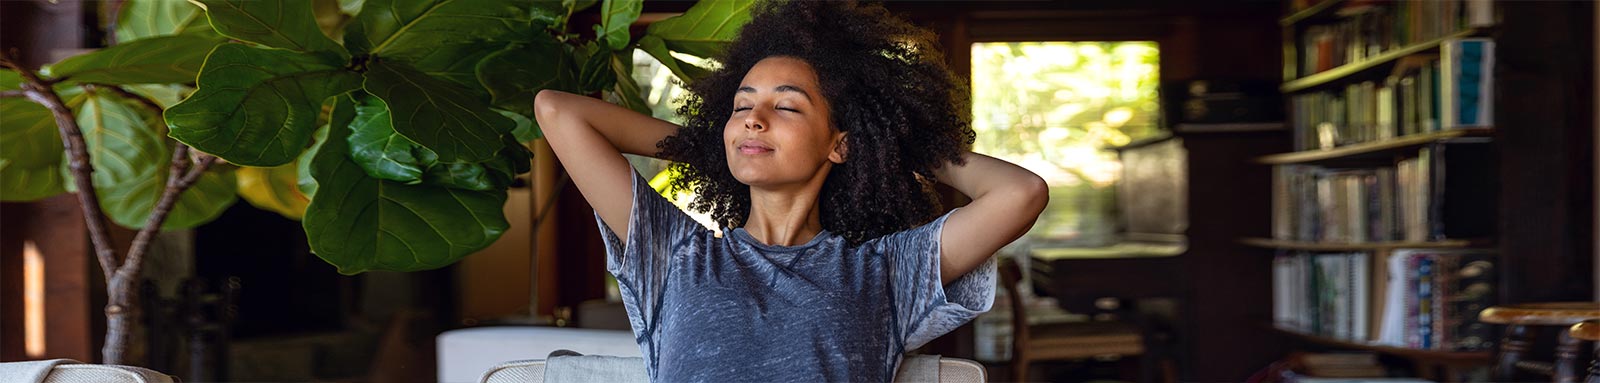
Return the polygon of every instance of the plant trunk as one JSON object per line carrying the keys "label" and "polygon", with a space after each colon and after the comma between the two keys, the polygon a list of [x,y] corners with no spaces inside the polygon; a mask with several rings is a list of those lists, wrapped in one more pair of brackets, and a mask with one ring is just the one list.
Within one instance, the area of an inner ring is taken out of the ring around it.
{"label": "plant trunk", "polygon": [[140,366],[144,365],[142,351],[144,347],[139,343],[142,339],[138,336],[142,317],[140,301],[140,290],[134,282],[139,280],[140,275],[123,270],[118,272],[107,284],[108,303],[105,309],[107,327],[105,343],[102,349],[103,364]]}
{"label": "plant trunk", "polygon": [[[15,71],[23,79],[21,93],[5,92],[2,97],[24,97],[51,110],[68,156],[68,169],[75,186],[97,260],[105,275],[108,301],[105,310],[107,325],[105,344],[102,349],[102,363],[116,365],[143,365],[145,361],[142,330],[142,309],[140,303],[142,264],[151,242],[183,192],[194,184],[218,158],[207,155],[192,156],[189,146],[178,144],[173,152],[166,187],[147,219],[131,243],[126,257],[119,261],[112,246],[106,220],[92,181],[93,169],[85,140],[72,112],[47,81],[42,80],[34,71],[23,68],[0,51],[0,65]],[[84,84],[85,91],[93,92],[103,89],[136,100],[158,114],[163,111],[159,105],[148,99],[115,86]]]}

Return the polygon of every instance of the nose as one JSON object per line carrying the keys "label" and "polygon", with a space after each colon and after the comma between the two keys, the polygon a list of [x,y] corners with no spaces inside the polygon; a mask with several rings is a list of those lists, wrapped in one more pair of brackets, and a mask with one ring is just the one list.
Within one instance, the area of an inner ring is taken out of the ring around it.
{"label": "nose", "polygon": [[761,112],[759,108],[752,108],[747,114],[744,122],[745,124],[745,128],[749,130],[762,131],[766,129],[767,125],[765,121],[765,113]]}

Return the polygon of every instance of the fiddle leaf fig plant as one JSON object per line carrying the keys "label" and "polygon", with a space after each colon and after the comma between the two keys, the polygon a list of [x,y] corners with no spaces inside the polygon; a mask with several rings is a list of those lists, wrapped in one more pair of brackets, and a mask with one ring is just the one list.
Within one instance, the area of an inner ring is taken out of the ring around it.
{"label": "fiddle leaf fig plant", "polygon": [[[686,82],[709,72],[682,57],[714,58],[748,19],[752,0],[714,0],[696,4],[683,14],[655,22],[639,37],[629,33],[643,10],[641,0],[345,0],[270,1],[252,0],[128,0],[107,14],[109,47],[74,56],[35,70],[1,56],[0,87],[0,201],[29,201],[77,191],[97,258],[108,282],[106,363],[137,363],[129,330],[138,320],[138,283],[143,254],[157,231],[190,228],[210,221],[241,197],[254,205],[302,221],[312,252],[346,275],[372,270],[416,271],[446,266],[493,243],[509,227],[503,213],[509,187],[530,168],[531,153],[524,144],[540,137],[532,116],[534,95],[545,88],[596,95],[645,114],[650,110],[632,76],[634,51],[644,51]],[[140,230],[126,255],[119,257],[110,245],[106,221]],[[571,24],[579,19],[599,22],[582,28]]]}

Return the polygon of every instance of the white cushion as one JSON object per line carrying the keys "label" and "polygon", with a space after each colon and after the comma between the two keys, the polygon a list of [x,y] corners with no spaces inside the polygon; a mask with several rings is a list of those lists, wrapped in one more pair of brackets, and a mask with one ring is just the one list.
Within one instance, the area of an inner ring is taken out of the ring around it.
{"label": "white cushion", "polygon": [[469,328],[444,332],[437,338],[438,356],[438,380],[442,383],[466,383],[475,382],[493,367],[507,361],[538,359],[546,358],[554,350],[565,349],[588,355],[607,355],[627,357],[640,357],[641,353],[631,331],[525,326]]}
{"label": "white cushion", "polygon": [[175,379],[165,374],[144,368],[129,366],[90,364],[64,359],[0,363],[0,383],[173,383]]}

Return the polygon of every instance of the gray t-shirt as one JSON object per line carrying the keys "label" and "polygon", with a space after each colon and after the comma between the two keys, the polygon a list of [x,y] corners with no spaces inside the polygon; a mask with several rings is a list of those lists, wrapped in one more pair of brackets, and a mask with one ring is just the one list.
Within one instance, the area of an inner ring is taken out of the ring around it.
{"label": "gray t-shirt", "polygon": [[993,259],[948,285],[941,286],[939,263],[940,230],[948,214],[930,223],[851,246],[841,237],[826,231],[800,246],[773,246],[760,243],[742,229],[722,230],[728,235],[717,237],[653,190],[636,174],[633,184],[633,205],[626,244],[596,217],[607,247],[607,269],[614,275],[650,377],[657,382],[704,381],[891,381],[903,354],[917,348],[988,310],[994,300],[995,268]]}

